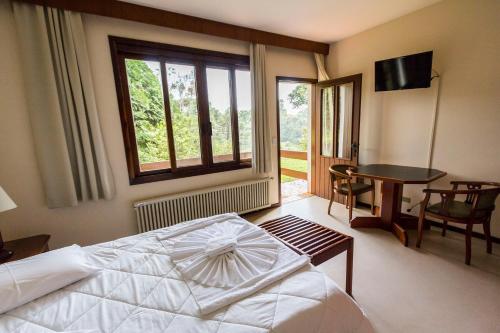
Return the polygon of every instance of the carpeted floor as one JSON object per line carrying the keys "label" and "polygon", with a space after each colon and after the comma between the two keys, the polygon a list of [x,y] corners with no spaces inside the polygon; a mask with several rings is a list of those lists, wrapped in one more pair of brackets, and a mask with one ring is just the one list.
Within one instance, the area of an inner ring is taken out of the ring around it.
{"label": "carpeted floor", "polygon": [[[255,213],[244,217],[257,223],[287,214],[291,214],[318,222],[354,237],[354,268],[353,295],[372,322],[377,332],[384,333],[396,333],[427,332],[431,333],[450,332],[457,333],[461,332],[488,333],[500,332],[500,244],[493,244],[493,254],[487,255],[485,241],[478,239],[472,239],[472,266],[464,265],[465,240],[463,235],[449,231],[444,239],[437,228],[425,232],[421,250],[415,247],[416,236],[415,232],[410,232],[410,246],[406,249],[392,234],[376,229],[350,229],[347,219],[347,211],[343,205],[334,205],[331,216],[327,214],[328,201],[317,197],[310,197],[285,204],[278,208]],[[343,288],[345,275],[345,253],[322,264],[318,268],[326,273]],[[355,209],[354,215],[369,215],[369,210]]]}

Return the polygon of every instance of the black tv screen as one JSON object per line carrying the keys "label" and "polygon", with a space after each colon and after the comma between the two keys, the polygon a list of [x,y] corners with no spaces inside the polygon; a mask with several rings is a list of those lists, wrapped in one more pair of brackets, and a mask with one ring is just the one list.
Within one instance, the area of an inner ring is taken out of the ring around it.
{"label": "black tv screen", "polygon": [[375,62],[375,91],[383,91],[422,88],[426,88],[430,87],[432,68],[432,58],[433,54],[432,50],[427,52],[404,56]]}

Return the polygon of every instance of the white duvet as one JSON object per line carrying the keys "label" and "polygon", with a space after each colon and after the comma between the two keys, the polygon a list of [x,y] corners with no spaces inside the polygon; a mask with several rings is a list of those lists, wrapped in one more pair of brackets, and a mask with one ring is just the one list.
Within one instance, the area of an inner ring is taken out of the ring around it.
{"label": "white duvet", "polygon": [[[206,315],[202,315],[187,283],[175,268],[166,249],[157,238],[170,229],[162,229],[92,246],[86,248],[95,266],[102,268],[101,272],[36,300],[0,316],[0,332],[25,333],[52,333],[57,332],[74,333],[119,332],[172,333],[190,332],[203,333],[262,333],[266,332],[285,333],[333,333],[337,332],[364,333],[373,332],[369,322],[355,302],[324,274],[307,265],[282,279],[238,301]],[[278,251],[285,251],[291,256],[300,257],[280,243]]]}
{"label": "white duvet", "polygon": [[208,314],[242,299],[284,278],[310,263],[309,257],[305,255],[299,256],[281,245],[277,240],[262,229],[243,219],[235,213],[231,213],[181,224],[159,233],[158,238],[167,250],[174,267],[180,274],[188,286],[202,314]]}

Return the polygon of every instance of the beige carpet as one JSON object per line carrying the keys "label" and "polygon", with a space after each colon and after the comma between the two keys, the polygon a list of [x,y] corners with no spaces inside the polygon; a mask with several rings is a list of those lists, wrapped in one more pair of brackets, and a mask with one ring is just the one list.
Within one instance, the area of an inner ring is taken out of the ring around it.
{"label": "beige carpet", "polygon": [[[473,238],[472,249],[472,266],[464,265],[465,244],[463,235],[449,231],[445,238],[440,236],[440,230],[434,228],[430,231],[426,231],[421,250],[415,247],[416,236],[414,232],[410,233],[410,246],[406,248],[390,233],[375,229],[350,229],[347,219],[347,211],[343,205],[334,205],[331,216],[326,214],[328,201],[317,197],[312,197],[286,204],[281,207],[245,216],[248,219],[257,223],[287,214],[291,214],[317,222],[355,237],[353,295],[373,324],[377,332],[383,333],[438,332],[460,332],[489,333],[500,332],[500,244],[493,244],[493,254],[487,255],[485,241]],[[343,254],[322,264],[318,268],[326,273],[344,289],[345,279],[345,255]],[[362,209],[354,209],[354,215],[368,215],[369,211]]]}

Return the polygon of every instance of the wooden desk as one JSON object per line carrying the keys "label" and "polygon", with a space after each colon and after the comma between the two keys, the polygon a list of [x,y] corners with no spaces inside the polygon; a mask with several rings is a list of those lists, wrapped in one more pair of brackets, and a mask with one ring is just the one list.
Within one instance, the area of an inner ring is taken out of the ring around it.
{"label": "wooden desk", "polygon": [[409,215],[401,214],[401,209],[403,190],[403,184],[426,184],[445,176],[446,172],[434,169],[382,164],[370,164],[372,165],[359,166],[356,171],[348,171],[349,174],[356,177],[369,178],[382,181],[382,199],[380,216],[361,217],[357,217],[351,221],[351,227],[356,228],[379,228],[387,231],[391,231],[400,241],[403,245],[408,246],[408,240],[407,229],[415,229],[417,226],[418,218]]}

